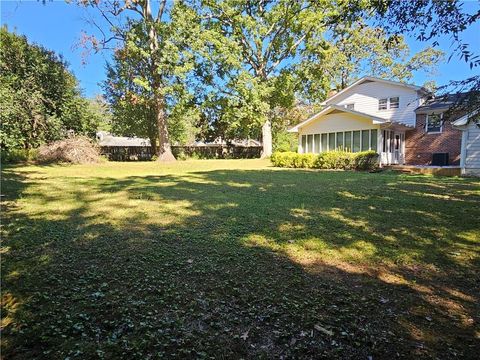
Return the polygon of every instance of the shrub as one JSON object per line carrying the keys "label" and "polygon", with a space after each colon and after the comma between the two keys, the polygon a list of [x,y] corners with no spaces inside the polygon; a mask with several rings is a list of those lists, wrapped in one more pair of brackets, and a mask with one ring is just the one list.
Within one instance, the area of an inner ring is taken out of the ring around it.
{"label": "shrub", "polygon": [[358,170],[370,171],[375,169],[378,168],[378,163],[379,155],[374,151],[365,151],[363,152],[355,153],[355,169]]}
{"label": "shrub", "polygon": [[320,153],[317,157],[315,164],[315,168],[326,169],[340,169],[349,170],[354,167],[354,158],[355,154],[353,153],[342,151],[330,151],[326,152]]}
{"label": "shrub", "polygon": [[374,170],[378,165],[378,154],[373,151],[369,151],[354,153],[343,151],[330,151],[317,154],[300,154],[293,152],[275,152],[270,158],[273,165],[277,167],[298,168],[336,169],[351,170]]}
{"label": "shrub", "polygon": [[98,146],[89,139],[82,136],[78,136],[54,142],[40,147],[38,153],[38,161],[46,163],[57,162],[65,162],[78,164],[87,163],[96,163],[101,161],[101,159]]}
{"label": "shrub", "polygon": [[2,162],[7,163],[15,163],[33,161],[37,160],[38,153],[38,149],[12,149],[7,151],[3,149],[1,155]]}

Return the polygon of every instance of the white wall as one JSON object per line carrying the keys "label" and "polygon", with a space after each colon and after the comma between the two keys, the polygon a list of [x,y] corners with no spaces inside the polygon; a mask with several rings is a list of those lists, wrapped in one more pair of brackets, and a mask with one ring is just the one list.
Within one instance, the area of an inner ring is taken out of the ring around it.
{"label": "white wall", "polygon": [[470,175],[480,175],[480,129],[472,120],[465,131],[464,136],[466,136],[465,143],[464,156],[465,154],[464,162],[465,170],[465,174]]}
{"label": "white wall", "polygon": [[[393,85],[380,82],[373,82],[369,81],[356,86],[335,98],[331,102],[327,101],[327,105],[342,105],[354,103],[354,110],[396,122],[398,122],[415,127],[415,120],[416,116],[414,111],[420,104],[420,99],[416,90],[399,85]],[[383,98],[398,97],[399,97],[399,108],[388,110],[378,110],[378,99]]]}
{"label": "white wall", "polygon": [[348,113],[334,113],[322,116],[317,120],[315,120],[303,127],[299,129],[299,135],[313,134],[335,132],[350,131],[372,129],[379,129],[381,126],[372,124],[372,120]]}

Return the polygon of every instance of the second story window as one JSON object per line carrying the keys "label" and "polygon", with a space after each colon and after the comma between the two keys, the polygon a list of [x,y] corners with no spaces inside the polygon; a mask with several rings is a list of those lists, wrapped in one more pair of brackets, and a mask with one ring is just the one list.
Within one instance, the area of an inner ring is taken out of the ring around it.
{"label": "second story window", "polygon": [[354,103],[348,103],[350,104],[346,104],[344,105],[346,109],[350,110],[354,110]]}
{"label": "second story window", "polygon": [[426,120],[426,132],[429,133],[441,133],[442,129],[443,113],[441,114],[433,114],[427,115]]}
{"label": "second story window", "polygon": [[384,98],[380,99],[379,100],[378,110],[397,109],[399,108],[399,97],[392,97],[388,98]]}
{"label": "second story window", "polygon": [[398,109],[399,107],[399,97],[391,97],[389,100],[389,106],[390,104],[389,108],[392,109]]}
{"label": "second story window", "polygon": [[386,110],[388,105],[388,99],[386,98],[382,99],[379,99],[379,105],[378,109],[381,110]]}

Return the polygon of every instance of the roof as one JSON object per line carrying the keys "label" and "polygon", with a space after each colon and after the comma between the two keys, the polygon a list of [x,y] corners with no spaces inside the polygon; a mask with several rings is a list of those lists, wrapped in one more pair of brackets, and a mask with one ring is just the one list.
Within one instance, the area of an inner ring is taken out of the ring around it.
{"label": "roof", "polygon": [[374,124],[381,124],[389,122],[388,120],[357,111],[346,108],[342,106],[333,105],[329,105],[319,112],[315,114],[306,120],[298,124],[292,128],[287,131],[290,132],[298,132],[299,129],[307,125],[323,115],[326,115],[334,111],[338,111],[348,113],[367,118],[372,120]]}
{"label": "roof", "polygon": [[421,91],[429,94],[428,90],[420,86],[389,80],[379,78],[370,76],[365,76],[350,85],[332,96],[326,99],[321,105],[325,105],[332,100],[354,87],[363,83],[370,82],[379,82],[387,84],[406,87],[416,91]]}
{"label": "roof", "polygon": [[479,108],[470,113],[467,114],[456,120],[452,123],[453,126],[458,127],[464,126],[468,124],[469,122],[475,115],[480,114],[480,108]]}
{"label": "roof", "polygon": [[148,139],[133,137],[124,137],[114,136],[108,133],[104,132],[98,132],[97,135],[98,142],[101,147],[116,147],[114,146],[123,147],[143,147],[150,146],[150,140]]}
{"label": "roof", "polygon": [[463,92],[465,93],[448,94],[437,97],[431,99],[426,101],[423,105],[419,106],[415,111],[417,113],[423,113],[435,111],[440,111],[447,110],[454,105],[459,104],[471,94],[467,92]]}

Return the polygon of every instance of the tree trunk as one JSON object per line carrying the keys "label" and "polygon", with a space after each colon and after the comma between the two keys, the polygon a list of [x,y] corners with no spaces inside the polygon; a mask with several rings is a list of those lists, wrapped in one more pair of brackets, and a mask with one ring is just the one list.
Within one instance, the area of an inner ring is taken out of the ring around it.
{"label": "tree trunk", "polygon": [[271,121],[267,119],[263,126],[262,127],[262,144],[263,148],[262,151],[261,158],[266,158],[271,156],[272,154],[272,136],[271,125]]}
{"label": "tree trunk", "polygon": [[155,107],[157,124],[159,144],[157,151],[158,161],[167,162],[176,161],[176,160],[172,153],[169,138],[166,115],[164,107],[164,103],[163,99],[161,95],[155,95]]}

